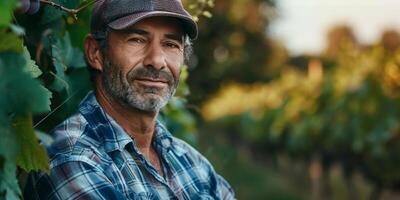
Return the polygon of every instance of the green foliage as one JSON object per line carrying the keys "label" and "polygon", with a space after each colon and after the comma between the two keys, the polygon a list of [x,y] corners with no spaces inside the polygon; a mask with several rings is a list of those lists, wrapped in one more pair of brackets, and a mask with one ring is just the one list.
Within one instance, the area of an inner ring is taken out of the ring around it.
{"label": "green foliage", "polygon": [[23,55],[27,63],[23,69],[23,71],[28,73],[34,78],[38,78],[42,73],[42,72],[39,68],[35,63],[35,61],[31,60],[29,52],[25,46],[24,49]]}
{"label": "green foliage", "polygon": [[30,58],[28,61],[22,52],[22,54],[8,53],[0,53],[0,71],[4,78],[0,82],[1,89],[8,95],[2,98],[0,105],[3,105],[0,109],[6,113],[10,113],[23,114],[31,112],[36,113],[42,113],[50,110],[50,92],[41,85],[40,81],[33,78],[34,74],[29,71],[33,66],[29,66]]}
{"label": "green foliage", "polygon": [[194,42],[195,58],[195,62],[189,64],[193,71],[188,82],[192,90],[197,92],[189,96],[189,101],[196,104],[200,104],[219,89],[224,82],[228,82],[253,83],[271,78],[271,74],[264,67],[271,64],[273,46],[271,41],[266,37],[265,32],[271,17],[259,10],[266,8],[272,9],[271,0],[237,0],[234,3],[228,0],[219,0],[214,2],[215,4],[211,11],[214,16],[210,19],[206,18],[199,23],[199,37],[206,42]]}
{"label": "green foliage", "polygon": [[194,20],[197,21],[199,20],[199,17],[203,16],[211,19],[212,15],[209,11],[205,10],[214,6],[214,0],[184,0],[185,5],[186,4],[189,11],[193,17]]}
{"label": "green foliage", "polygon": [[41,170],[49,172],[49,163],[48,165],[49,160],[47,154],[45,150],[37,141],[36,135],[32,123],[32,118],[30,114],[23,116],[19,116],[14,119],[13,124],[14,130],[17,136],[18,146],[19,144],[20,149],[17,156],[17,165],[26,171],[35,170]]}
{"label": "green foliage", "polygon": [[10,199],[12,200],[17,199],[21,192],[19,188],[15,173],[16,173],[16,157],[18,149],[17,141],[16,136],[12,131],[12,127],[10,125],[10,120],[6,117],[0,114],[0,137],[2,138],[0,141],[0,199]]}
{"label": "green foliage", "polygon": [[[249,26],[248,13],[253,17],[260,11],[248,12],[252,8],[260,9],[265,1],[253,1],[239,0],[232,4],[222,0],[215,3],[212,20],[205,20],[200,25],[200,37],[209,42],[198,43],[196,47],[198,62],[189,82],[196,93],[190,100],[195,103],[204,104],[203,115],[206,119],[218,124],[218,128],[210,131],[208,124],[203,132],[224,133],[232,145],[242,147],[257,159],[261,157],[273,159],[278,154],[290,155],[293,160],[310,162],[315,157],[321,158],[322,169],[327,170],[338,163],[344,174],[345,179],[360,174],[375,186],[400,190],[399,157],[400,135],[400,49],[398,43],[394,42],[395,37],[371,46],[363,46],[356,43],[354,38],[334,39],[328,44],[336,46],[327,48],[327,52],[312,56],[288,57],[283,50],[279,55],[266,37],[264,31],[268,24],[268,18],[253,21],[261,22],[262,31],[254,30]],[[268,61],[283,53],[282,59],[275,66]],[[205,103],[198,100],[208,96],[212,97]],[[209,113],[224,117],[214,120]]]}
{"label": "green foliage", "polygon": [[0,10],[3,12],[0,12],[0,28],[3,27],[7,27],[9,24],[12,18],[12,14],[13,10],[16,6],[16,1],[14,0],[2,0],[4,1],[0,1]]}
{"label": "green foliage", "polygon": [[159,119],[163,121],[167,126],[168,130],[173,130],[174,136],[181,138],[193,145],[196,145],[196,141],[197,142],[195,133],[197,132],[196,127],[195,117],[191,114],[187,108],[187,103],[186,98],[190,93],[188,86],[186,83],[188,76],[187,66],[184,66],[182,70],[181,75],[180,83],[178,87],[175,95],[172,99],[167,105],[167,106],[163,108],[160,114]]}
{"label": "green foliage", "polygon": [[[47,156],[43,147],[38,144],[33,130],[31,118],[25,118],[33,113],[42,113],[50,110],[50,100],[51,94],[36,78],[42,73],[31,59],[26,48],[23,48],[21,39],[18,37],[3,37],[9,40],[6,44],[0,53],[0,74],[2,78],[0,81],[0,90],[4,95],[0,102],[0,118],[2,123],[0,127],[1,146],[0,148],[1,178],[0,197],[8,199],[18,199],[20,192],[15,175],[17,164],[24,169],[28,170],[47,169],[48,167]],[[2,28],[1,32],[5,32],[9,34],[14,34]]]}
{"label": "green foliage", "polygon": [[71,46],[70,36],[67,31],[63,38],[57,39],[49,48],[50,53],[53,58],[53,64],[56,72],[57,73],[53,74],[55,78],[53,84],[49,87],[58,92],[60,92],[65,89],[68,95],[72,94],[72,88],[70,88],[71,82],[74,82],[65,74],[69,68],[85,68],[86,66],[84,61],[83,54],[80,50]]}
{"label": "green foliage", "polygon": [[[308,67],[304,71],[293,65],[283,67],[277,77],[252,91],[241,90],[241,94],[249,99],[263,98],[262,104],[254,109],[243,108],[244,113],[236,116],[231,116],[220,120],[232,129],[231,135],[239,135],[240,139],[261,154],[273,155],[283,152],[290,155],[294,158],[308,160],[317,155],[321,158],[322,166],[327,169],[335,163],[340,163],[346,174],[350,175],[356,172],[360,172],[377,186],[390,188],[399,189],[400,175],[397,170],[400,165],[398,157],[400,142],[399,138],[400,130],[400,123],[398,119],[400,115],[399,91],[400,81],[400,51],[389,51],[383,48],[381,44],[363,49],[351,44],[344,44],[336,57],[328,60],[324,57],[309,59]],[[233,99],[228,96],[218,101],[227,104]],[[267,97],[271,95],[275,95],[271,105]],[[246,107],[248,103],[239,103],[237,107]],[[264,96],[257,96],[263,91],[268,91]],[[330,63],[329,67],[325,67],[324,63]],[[222,93],[227,90],[221,89]]]}
{"label": "green foliage", "polygon": [[23,45],[22,44],[22,40],[20,40],[18,35],[11,33],[6,31],[6,29],[1,29],[0,36],[0,38],[2,38],[0,45],[0,52],[4,52],[9,51],[18,53],[22,52],[23,48],[22,50]]}
{"label": "green foliage", "polygon": [[258,163],[254,161],[252,156],[242,152],[237,147],[210,140],[211,139],[217,139],[211,134],[207,134],[207,140],[208,151],[206,155],[214,165],[217,171],[222,173],[223,177],[228,179],[229,183],[233,186],[235,193],[237,199],[257,199],[280,200],[295,200],[310,199],[310,197],[306,195],[309,192],[305,190],[306,185],[298,185],[294,179],[294,177],[285,177],[281,175],[279,169],[274,169],[272,165],[266,166]]}

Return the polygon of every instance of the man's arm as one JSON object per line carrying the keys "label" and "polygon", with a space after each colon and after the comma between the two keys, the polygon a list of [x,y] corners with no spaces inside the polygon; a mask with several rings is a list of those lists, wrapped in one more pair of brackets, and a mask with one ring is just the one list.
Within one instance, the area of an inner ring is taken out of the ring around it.
{"label": "man's arm", "polygon": [[235,195],[234,191],[228,182],[221,176],[216,172],[212,165],[205,156],[204,156],[191,146],[182,140],[178,139],[176,139],[177,145],[186,150],[187,150],[186,155],[189,160],[193,160],[194,165],[200,166],[196,169],[201,169],[206,171],[207,174],[210,181],[211,189],[211,194],[214,198],[224,200],[230,200],[235,199]]}
{"label": "man's arm", "polygon": [[32,175],[29,179],[24,194],[25,199],[29,200],[32,199],[41,199],[62,200],[66,199],[71,200],[80,199],[113,200],[127,199],[120,191],[117,191],[115,187],[101,171],[95,167],[87,163],[78,161],[70,161],[52,168],[50,174]]}
{"label": "man's arm", "polygon": [[225,179],[218,174],[216,174],[216,176],[217,186],[216,191],[219,197],[224,200],[231,200],[235,199],[234,192],[230,185],[229,185]]}

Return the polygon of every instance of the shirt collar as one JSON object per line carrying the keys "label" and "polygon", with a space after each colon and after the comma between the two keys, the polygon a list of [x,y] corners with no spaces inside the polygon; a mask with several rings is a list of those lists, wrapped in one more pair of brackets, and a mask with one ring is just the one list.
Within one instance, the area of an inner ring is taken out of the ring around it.
{"label": "shirt collar", "polygon": [[159,146],[168,151],[171,149],[173,140],[172,134],[157,120],[154,133],[154,140],[155,144]]}
{"label": "shirt collar", "polygon": [[[104,111],[96,99],[93,91],[90,91],[86,97],[82,101],[79,107],[79,111],[85,118],[89,124],[90,128],[94,130],[95,137],[99,140],[103,140],[104,148],[107,153],[112,151],[119,150],[123,150],[128,143],[134,143],[132,139],[118,123],[110,116]],[[173,139],[171,133],[157,120],[155,127],[155,131],[153,140],[157,146],[159,146],[168,151],[171,148]]]}

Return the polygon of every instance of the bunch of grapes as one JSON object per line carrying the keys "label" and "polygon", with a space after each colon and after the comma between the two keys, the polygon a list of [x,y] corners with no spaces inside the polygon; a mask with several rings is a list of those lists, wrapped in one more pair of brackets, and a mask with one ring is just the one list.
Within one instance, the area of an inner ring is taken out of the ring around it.
{"label": "bunch of grapes", "polygon": [[34,14],[39,11],[40,5],[40,0],[18,0],[19,2],[19,6],[16,11],[17,12],[23,14],[25,13],[30,14]]}

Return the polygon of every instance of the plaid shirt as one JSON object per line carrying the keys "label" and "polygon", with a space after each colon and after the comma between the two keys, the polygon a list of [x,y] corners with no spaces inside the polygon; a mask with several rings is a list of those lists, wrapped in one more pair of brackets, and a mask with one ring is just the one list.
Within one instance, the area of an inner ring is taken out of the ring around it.
{"label": "plaid shirt", "polygon": [[158,122],[156,124],[154,138],[152,144],[160,156],[164,176],[160,175],[154,167],[143,155],[135,145],[135,141],[108,115],[104,111],[97,102],[95,95],[91,92],[81,103],[78,113],[69,118],[53,130],[54,143],[47,148],[50,158],[50,174],[39,173],[32,176],[28,180],[31,184],[26,187],[25,194],[25,199],[49,199],[53,200],[66,199],[97,199],[101,200],[124,199],[234,199],[233,191],[227,182],[215,172],[213,168],[206,158],[186,143],[174,137]]}

